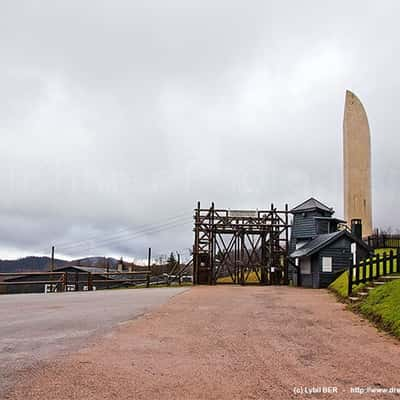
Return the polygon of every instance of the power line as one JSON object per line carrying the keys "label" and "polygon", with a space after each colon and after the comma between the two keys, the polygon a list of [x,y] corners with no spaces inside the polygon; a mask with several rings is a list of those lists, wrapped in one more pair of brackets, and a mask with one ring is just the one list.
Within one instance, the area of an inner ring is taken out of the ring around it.
{"label": "power line", "polygon": [[[78,243],[90,240],[95,240],[103,237],[103,234],[99,234],[97,235],[83,240],[75,241],[71,241],[62,243],[58,243],[58,246],[65,248],[72,246],[73,246]],[[175,216],[169,217],[164,220],[161,220],[161,222],[167,222],[171,220],[179,219],[180,218],[187,217],[187,213],[183,214],[180,214]],[[132,231],[132,228],[125,228],[120,230],[113,233],[110,237],[112,237],[115,235],[120,235],[121,233],[128,232]],[[148,224],[141,224],[143,225],[139,225],[139,227],[143,227],[144,228],[148,226]]]}
{"label": "power line", "polygon": [[[178,222],[178,221],[182,220],[184,216],[177,216],[166,219],[165,223],[154,225],[140,225],[144,228],[137,230],[127,229],[121,230],[119,234],[114,234],[107,237],[97,235],[91,238],[86,239],[74,242],[69,242],[69,245],[57,244],[57,248],[64,250],[68,250],[76,247],[80,247],[88,245],[88,241],[89,242],[94,240],[98,242],[106,242],[110,240],[118,239],[122,239],[125,237],[129,237],[136,234],[141,232],[145,232],[150,229],[153,229],[160,226],[166,226],[172,223]],[[121,234],[124,230],[127,233]],[[184,218],[187,219],[187,214]]]}
{"label": "power line", "polygon": [[[160,225],[150,226],[146,228],[141,230],[135,231],[127,235],[123,235],[119,236],[106,238],[99,240],[95,242],[99,245],[106,245],[106,244],[125,240],[130,239],[134,237],[145,235],[151,232],[156,229],[162,229],[167,228],[172,225],[179,224],[187,221],[177,220],[173,221]],[[70,248],[65,247],[61,249],[71,249],[73,247],[81,247],[87,244],[87,241],[82,244],[78,244],[74,246],[70,246]],[[90,243],[89,246],[93,246]]]}
{"label": "power line", "polygon": [[155,228],[145,231],[139,232],[131,236],[120,239],[115,240],[111,240],[104,243],[98,243],[97,245],[93,246],[90,247],[89,250],[103,246],[111,244],[118,243],[122,241],[130,240],[150,234],[157,233],[165,231],[191,223],[193,221],[182,221],[177,223],[176,223],[165,226],[153,227]]}
{"label": "power line", "polygon": [[[157,233],[171,229],[191,223],[192,223],[192,220],[181,221],[177,220],[179,221],[174,221],[156,226],[151,227],[134,233],[124,237],[118,237],[110,239],[104,239],[99,241],[94,245],[85,248],[85,251],[89,251],[93,249],[105,246],[110,244],[114,244],[123,241],[130,240],[150,234]],[[61,248],[61,251],[66,250],[65,248]],[[78,248],[75,252],[81,251]],[[81,248],[83,245],[80,245]]]}

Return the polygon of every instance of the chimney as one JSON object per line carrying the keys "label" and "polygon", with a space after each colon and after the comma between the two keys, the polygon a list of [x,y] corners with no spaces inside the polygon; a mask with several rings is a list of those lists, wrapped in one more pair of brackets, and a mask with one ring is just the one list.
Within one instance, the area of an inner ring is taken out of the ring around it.
{"label": "chimney", "polygon": [[360,239],[362,239],[362,220],[360,219],[352,219],[351,222],[351,232],[352,234]]}

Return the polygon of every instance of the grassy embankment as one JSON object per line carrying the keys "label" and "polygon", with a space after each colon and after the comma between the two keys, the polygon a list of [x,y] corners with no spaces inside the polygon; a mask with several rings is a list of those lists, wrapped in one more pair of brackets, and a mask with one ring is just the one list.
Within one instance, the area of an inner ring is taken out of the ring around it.
{"label": "grassy embankment", "polygon": [[[371,291],[365,300],[355,306],[355,311],[359,312],[373,322],[380,328],[400,338],[400,280],[396,280],[380,286]],[[344,298],[347,296],[348,272],[346,271],[341,275],[330,285],[330,289],[336,293],[339,297]],[[353,285],[353,290],[356,292],[366,285],[364,283],[359,285]],[[381,250],[375,252],[383,255],[383,252],[389,253],[389,250]],[[399,272],[396,261],[394,263],[394,270]],[[381,261],[379,268],[383,270],[383,264]]]}
{"label": "grassy embankment", "polygon": [[358,310],[369,319],[382,329],[391,333],[400,338],[400,280],[389,282],[371,291],[367,298],[358,306]]}

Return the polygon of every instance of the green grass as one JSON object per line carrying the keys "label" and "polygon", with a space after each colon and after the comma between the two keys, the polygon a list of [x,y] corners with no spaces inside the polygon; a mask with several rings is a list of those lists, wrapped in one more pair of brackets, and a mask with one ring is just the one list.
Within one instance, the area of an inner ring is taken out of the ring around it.
{"label": "green grass", "polygon": [[[329,285],[329,289],[336,293],[339,297],[343,298],[347,298],[348,286],[348,271],[345,271],[333,282]],[[365,284],[360,283],[362,284],[357,285],[353,285],[353,293],[355,293],[365,287]]]}
{"label": "green grass", "polygon": [[[348,271],[345,271],[333,282],[329,285],[329,289],[336,293],[339,297],[343,298],[347,298],[348,282]],[[360,278],[364,277],[369,278],[371,271],[371,269],[367,263],[367,268],[360,268]],[[352,291],[355,294],[361,289],[367,285],[362,283],[358,285],[353,285]],[[379,254],[381,257],[385,251],[388,256],[391,249],[377,249],[374,254]],[[379,266],[379,271],[382,276],[384,269],[384,265],[383,261],[380,261]],[[394,271],[398,271],[397,266],[397,260],[394,260]],[[373,274],[376,274],[376,264],[374,263],[372,267]],[[389,270],[389,263],[387,263],[387,270]],[[396,250],[394,248],[393,252],[396,254]],[[354,272],[353,280],[355,277],[355,270]]]}
{"label": "green grass", "polygon": [[[360,304],[353,308],[356,310],[373,322],[380,328],[400,338],[400,280],[395,280],[375,288],[369,294]],[[343,299],[347,297],[348,281],[348,271],[345,271],[328,287],[336,293],[339,297]],[[353,293],[355,293],[366,285],[364,283],[359,285],[353,285]],[[375,253],[381,255],[385,252],[389,254],[388,249],[379,249]],[[361,274],[365,273],[367,278],[369,275],[369,266]],[[383,262],[380,262],[379,268],[381,273],[383,273]],[[395,260],[394,265],[394,271],[397,271],[397,265]],[[372,272],[376,273],[376,267],[375,265]],[[389,270],[389,264],[386,269]]]}
{"label": "green grass", "polygon": [[380,327],[400,338],[400,280],[396,280],[385,284],[373,290],[365,300],[360,304],[359,309],[360,312],[374,322]]}
{"label": "green grass", "polygon": [[[249,283],[255,283],[259,282],[259,279],[256,274],[255,271],[249,271],[251,272],[246,272],[245,275],[247,277],[246,282]],[[217,278],[217,283],[233,283],[231,276],[229,274],[229,276]],[[259,274],[261,273],[259,270]]]}
{"label": "green grass", "polygon": [[343,298],[347,297],[348,283],[348,271],[345,271],[334,281],[329,285],[329,289],[336,293],[339,296]]}

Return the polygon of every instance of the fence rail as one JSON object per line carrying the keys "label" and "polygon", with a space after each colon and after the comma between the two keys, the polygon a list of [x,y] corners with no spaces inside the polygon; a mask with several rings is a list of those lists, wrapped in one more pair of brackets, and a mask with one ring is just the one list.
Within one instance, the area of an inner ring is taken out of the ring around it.
{"label": "fence rail", "polygon": [[[69,271],[47,272],[18,272],[0,273],[0,288],[5,287],[27,285],[31,286],[40,285],[50,285],[52,290],[60,292],[86,290],[91,291],[100,286],[105,289],[123,285],[123,284],[132,285],[142,285],[149,288],[151,284],[152,272],[148,270],[129,272],[122,271],[102,272],[81,272]],[[160,284],[160,278],[156,282]]]}
{"label": "fence rail", "polygon": [[379,278],[379,277],[395,273],[400,273],[400,247],[395,251],[391,250],[387,255],[386,251],[382,254],[377,254],[359,261],[355,264],[351,264],[348,269],[348,297],[353,293],[353,286],[373,281]]}
{"label": "fence rail", "polygon": [[65,291],[66,287],[66,272],[14,272],[10,273],[0,273],[0,277],[15,277],[18,279],[25,276],[30,277],[43,277],[45,278],[54,276],[56,279],[31,280],[12,280],[0,281],[0,288],[9,286],[14,285],[55,285],[57,289],[60,289],[60,291]]}

